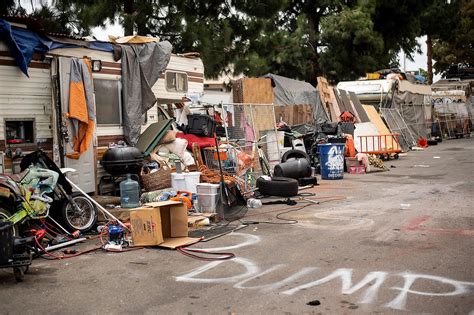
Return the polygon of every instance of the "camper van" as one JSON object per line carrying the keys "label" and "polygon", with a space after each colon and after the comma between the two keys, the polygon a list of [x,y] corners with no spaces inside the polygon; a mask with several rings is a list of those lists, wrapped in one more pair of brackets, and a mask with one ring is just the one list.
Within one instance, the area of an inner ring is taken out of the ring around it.
{"label": "camper van", "polygon": [[[77,172],[70,177],[80,188],[89,193],[97,192],[100,178],[106,174],[99,162],[108,145],[123,140],[122,111],[121,62],[113,60],[113,53],[85,48],[62,48],[50,50],[43,54],[34,54],[28,68],[29,78],[20,71],[6,44],[0,40],[0,173],[18,173],[21,156],[39,148],[49,153],[59,166],[75,168]],[[72,150],[72,142],[67,140],[68,127],[58,115],[65,112],[68,96],[61,87],[69,82],[69,63],[67,58],[88,58],[96,65],[92,72],[95,101],[96,123],[95,133],[89,149],[77,160],[69,159],[65,155]],[[165,70],[152,89],[157,99],[157,104],[146,113],[145,122],[142,126],[142,133],[150,124],[169,117],[162,106],[166,104],[182,103],[203,93],[204,69],[202,61],[197,54],[179,55],[173,54]]]}

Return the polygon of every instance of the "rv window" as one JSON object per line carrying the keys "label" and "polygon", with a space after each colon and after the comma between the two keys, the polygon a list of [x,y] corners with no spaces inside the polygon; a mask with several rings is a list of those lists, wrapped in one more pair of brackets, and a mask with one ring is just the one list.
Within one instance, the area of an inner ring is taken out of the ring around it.
{"label": "rv window", "polygon": [[187,92],[188,88],[188,81],[187,74],[185,73],[181,73],[177,72],[167,71],[165,74],[166,83],[166,87],[167,91],[174,92]]}
{"label": "rv window", "polygon": [[18,145],[30,143],[35,143],[34,119],[5,119],[6,141],[8,145]]}
{"label": "rv window", "polygon": [[98,125],[121,125],[122,123],[121,87],[119,80],[114,80],[94,79],[95,96],[96,104],[96,119]]}

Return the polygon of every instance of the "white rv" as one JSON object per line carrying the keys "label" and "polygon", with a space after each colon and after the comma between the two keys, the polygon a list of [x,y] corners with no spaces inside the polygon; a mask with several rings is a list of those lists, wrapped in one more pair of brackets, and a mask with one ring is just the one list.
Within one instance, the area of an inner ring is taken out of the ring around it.
{"label": "white rv", "polygon": [[[0,173],[18,172],[21,158],[15,159],[15,151],[20,150],[25,153],[41,148],[50,153],[58,165],[75,168],[79,171],[71,178],[86,192],[96,192],[99,179],[106,174],[98,162],[109,144],[123,139],[121,83],[121,63],[114,61],[112,53],[84,48],[64,48],[51,50],[43,55],[34,56],[29,65],[29,78],[22,73],[15,63],[7,46],[0,40]],[[61,134],[65,132],[67,126],[63,126],[57,116],[68,95],[61,95],[59,86],[69,81],[69,71],[62,60],[73,57],[86,58],[100,61],[101,69],[93,74],[96,109],[96,126],[94,139],[89,150],[77,160],[68,159],[65,155],[71,143],[65,143]],[[164,118],[166,113],[160,105],[186,102],[192,95],[201,95],[203,91],[204,69],[201,59],[195,55],[172,55],[167,68],[152,89],[157,97],[157,104],[147,112],[146,122],[142,127],[142,131],[150,124]]]}

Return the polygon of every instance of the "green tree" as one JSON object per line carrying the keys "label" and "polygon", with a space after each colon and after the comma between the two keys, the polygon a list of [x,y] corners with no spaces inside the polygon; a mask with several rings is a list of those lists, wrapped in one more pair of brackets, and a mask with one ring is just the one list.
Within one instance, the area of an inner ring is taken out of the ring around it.
{"label": "green tree", "polygon": [[457,17],[459,9],[459,1],[454,1],[452,2],[444,0],[430,0],[425,9],[420,16],[421,28],[421,34],[428,36],[426,41],[427,47],[427,69],[428,75],[427,77],[429,85],[433,83],[433,45],[441,40],[442,41],[449,41],[456,28],[457,22]]}
{"label": "green tree", "polygon": [[[198,0],[53,0],[49,7],[39,1],[41,7],[32,14],[41,18],[47,31],[60,31],[87,36],[93,26],[104,26],[108,23],[120,23],[124,28],[126,35],[136,34],[157,36],[172,43],[177,51],[196,51],[200,53],[204,62],[207,77],[216,77],[223,71],[233,71],[251,76],[257,76],[270,72],[315,83],[318,75],[325,74],[333,81],[357,78],[366,72],[390,66],[394,61],[399,50],[403,49],[409,56],[418,49],[416,38],[422,34],[436,34],[435,53],[438,67],[442,67],[454,60],[472,60],[472,46],[465,45],[472,36],[472,0],[451,0],[455,2],[462,2],[466,12],[459,14],[457,28],[462,34],[456,35],[456,42],[445,40],[428,20],[438,13],[436,8],[426,10],[432,3],[440,0],[396,0],[388,1],[366,0],[245,0],[241,1],[223,0],[198,1]],[[2,10],[19,9],[9,0],[0,6]],[[461,49],[454,52],[453,48]]]}
{"label": "green tree", "polygon": [[445,74],[451,65],[458,64],[468,67],[474,67],[474,1],[463,0],[452,1],[451,5],[455,8],[456,13],[452,15],[453,21],[450,28],[445,29],[446,33],[441,33],[433,41],[433,58],[435,62],[433,66],[436,73],[440,73]]}
{"label": "green tree", "polygon": [[368,6],[358,6],[354,8],[346,7],[339,13],[329,16],[323,19],[321,27],[323,31],[322,36],[322,41],[325,45],[321,58],[320,64],[323,71],[330,80],[352,80],[357,78],[368,71],[378,69],[382,64],[385,65],[391,58],[385,58],[384,45],[384,40],[380,34],[374,31],[374,24],[371,17],[375,8]]}

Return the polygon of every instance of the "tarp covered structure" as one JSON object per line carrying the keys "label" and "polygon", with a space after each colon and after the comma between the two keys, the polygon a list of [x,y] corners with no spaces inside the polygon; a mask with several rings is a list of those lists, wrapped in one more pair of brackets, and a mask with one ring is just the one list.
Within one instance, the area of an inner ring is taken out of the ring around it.
{"label": "tarp covered structure", "polygon": [[413,84],[405,80],[398,80],[394,87],[392,101],[387,108],[397,109],[411,132],[416,138],[426,138],[429,136],[429,132],[431,119],[431,90],[429,86],[425,85]]}
{"label": "tarp covered structure", "polygon": [[[319,92],[310,84],[306,82],[296,80],[273,74],[268,74],[263,77],[271,79],[274,93],[274,102],[275,106],[309,105],[312,110],[312,117],[316,124],[321,124],[329,120],[329,119],[320,99]],[[298,123],[304,123],[303,121]]]}

